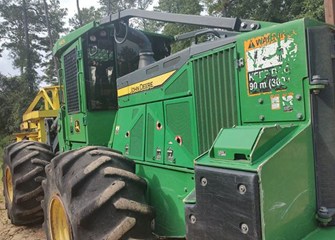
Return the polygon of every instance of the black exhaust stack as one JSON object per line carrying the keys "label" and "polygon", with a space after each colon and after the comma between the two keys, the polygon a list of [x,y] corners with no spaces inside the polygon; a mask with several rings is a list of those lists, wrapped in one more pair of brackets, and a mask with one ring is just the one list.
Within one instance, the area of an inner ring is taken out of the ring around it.
{"label": "black exhaust stack", "polygon": [[116,30],[114,34],[115,40],[118,35],[119,36],[124,36],[122,40],[120,41],[116,41],[116,42],[121,44],[127,39],[135,43],[139,46],[140,50],[139,55],[139,62],[138,67],[139,69],[144,67],[155,62],[155,59],[153,58],[154,52],[153,54],[151,43],[147,36],[142,32],[138,30],[131,28],[126,24],[122,23],[115,25]]}

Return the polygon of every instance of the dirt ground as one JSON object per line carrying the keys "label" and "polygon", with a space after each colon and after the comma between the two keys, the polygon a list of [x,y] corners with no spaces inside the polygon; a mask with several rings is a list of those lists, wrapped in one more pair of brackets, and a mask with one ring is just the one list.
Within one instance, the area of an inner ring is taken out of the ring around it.
{"label": "dirt ground", "polygon": [[41,227],[41,225],[38,225],[26,227],[21,226],[19,227],[12,225],[7,217],[7,212],[5,208],[5,206],[3,194],[3,185],[1,180],[0,183],[0,240],[45,240],[46,238],[44,233]]}

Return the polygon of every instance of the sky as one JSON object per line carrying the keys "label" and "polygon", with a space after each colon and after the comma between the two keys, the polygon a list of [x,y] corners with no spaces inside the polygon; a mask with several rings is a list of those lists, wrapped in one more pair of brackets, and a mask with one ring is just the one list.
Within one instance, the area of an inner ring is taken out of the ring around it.
{"label": "sky", "polygon": [[[17,69],[13,69],[11,60],[10,60],[8,51],[4,50],[3,54],[2,52],[2,57],[0,57],[0,73],[5,74],[3,75],[13,76],[19,74],[19,72]],[[72,17],[76,12],[76,0],[60,0],[60,4],[62,8],[67,8],[68,10],[68,18]],[[98,0],[80,0],[80,8],[86,8],[92,6],[99,7]],[[68,20],[65,21],[68,22]]]}

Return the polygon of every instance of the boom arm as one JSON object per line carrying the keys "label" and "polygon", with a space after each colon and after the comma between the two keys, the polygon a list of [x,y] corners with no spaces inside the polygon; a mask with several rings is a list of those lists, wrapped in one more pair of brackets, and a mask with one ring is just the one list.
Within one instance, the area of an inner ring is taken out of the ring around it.
{"label": "boom arm", "polygon": [[261,27],[259,22],[254,21],[250,20],[245,20],[237,18],[232,18],[216,17],[208,16],[188,15],[184,14],[168,13],[153,11],[148,11],[136,9],[128,9],[114,14],[109,15],[101,19],[100,23],[105,24],[122,20],[126,20],[127,21],[131,18],[135,17],[166,22],[180,23],[200,26],[212,28],[218,28],[227,30],[231,31],[242,32],[246,32],[258,29]]}

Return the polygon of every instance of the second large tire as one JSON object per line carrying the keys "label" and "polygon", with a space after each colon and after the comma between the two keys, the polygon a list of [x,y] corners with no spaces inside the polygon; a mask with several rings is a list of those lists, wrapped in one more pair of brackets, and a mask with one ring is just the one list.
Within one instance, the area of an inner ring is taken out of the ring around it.
{"label": "second large tire", "polygon": [[43,190],[41,186],[42,179],[45,179],[45,167],[51,160],[55,156],[47,145],[39,142],[23,140],[23,141],[14,143],[5,148],[3,168],[3,179],[5,202],[8,216],[13,224],[18,225],[26,225],[43,221],[43,213],[40,202],[43,198]]}
{"label": "second large tire", "polygon": [[51,163],[46,168],[47,179],[42,184],[45,193],[45,197],[42,205],[44,210],[45,216],[44,228],[49,240],[93,240],[142,239],[152,239],[153,237],[151,228],[154,215],[152,207],[146,205],[145,195],[147,186],[146,182],[135,174],[135,166],[134,162],[111,150],[109,148],[88,146],[77,150],[73,150],[59,155],[53,159]]}

